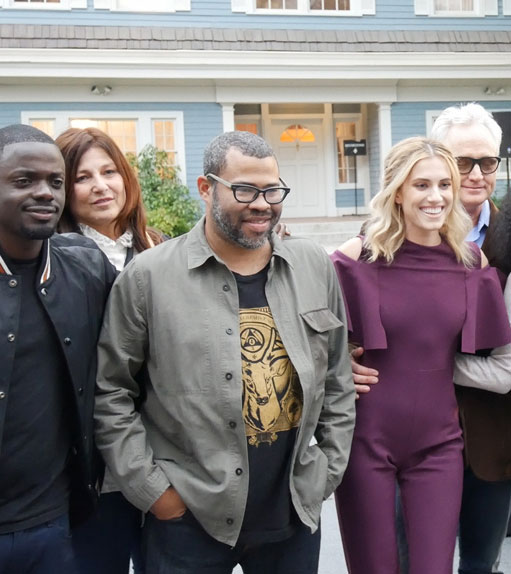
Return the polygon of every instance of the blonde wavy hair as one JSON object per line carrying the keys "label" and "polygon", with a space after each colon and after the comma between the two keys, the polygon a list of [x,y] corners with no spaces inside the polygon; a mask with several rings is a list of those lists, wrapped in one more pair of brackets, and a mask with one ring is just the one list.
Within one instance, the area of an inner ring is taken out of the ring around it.
{"label": "blonde wavy hair", "polygon": [[471,220],[459,200],[460,178],[456,162],[449,150],[440,142],[422,137],[410,137],[396,144],[390,151],[385,160],[381,188],[370,204],[371,214],[365,226],[364,246],[368,251],[368,261],[374,261],[381,257],[390,263],[405,240],[405,224],[401,208],[396,202],[396,195],[416,164],[423,159],[439,157],[445,160],[451,175],[453,198],[453,205],[439,233],[453,250],[458,261],[470,268],[474,262],[474,254],[465,239],[472,226]]}

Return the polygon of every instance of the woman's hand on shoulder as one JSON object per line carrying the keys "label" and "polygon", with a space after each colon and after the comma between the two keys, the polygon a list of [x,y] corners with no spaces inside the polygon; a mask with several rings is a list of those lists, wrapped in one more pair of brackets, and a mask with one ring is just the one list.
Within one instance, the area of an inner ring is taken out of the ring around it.
{"label": "woman's hand on shoulder", "polygon": [[354,237],[341,245],[338,249],[340,252],[354,260],[359,260],[362,250],[363,243],[361,237]]}
{"label": "woman's hand on shoulder", "polygon": [[483,251],[481,251],[481,268],[487,267],[489,263],[487,258]]}
{"label": "woman's hand on shoulder", "polygon": [[287,236],[291,236],[291,233],[289,228],[285,223],[281,222],[280,222],[274,227],[275,232],[280,239],[282,240]]}

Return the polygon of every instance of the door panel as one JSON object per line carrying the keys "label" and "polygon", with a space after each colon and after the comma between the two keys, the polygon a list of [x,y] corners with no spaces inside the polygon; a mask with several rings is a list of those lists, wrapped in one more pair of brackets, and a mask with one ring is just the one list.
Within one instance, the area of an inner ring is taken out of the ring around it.
{"label": "door panel", "polygon": [[284,120],[276,119],[271,119],[271,141],[279,162],[281,176],[287,184],[291,187],[291,191],[284,203],[283,210],[283,217],[289,218],[298,217],[317,217],[326,215],[326,197],[323,148],[323,132],[321,119],[292,118]]}

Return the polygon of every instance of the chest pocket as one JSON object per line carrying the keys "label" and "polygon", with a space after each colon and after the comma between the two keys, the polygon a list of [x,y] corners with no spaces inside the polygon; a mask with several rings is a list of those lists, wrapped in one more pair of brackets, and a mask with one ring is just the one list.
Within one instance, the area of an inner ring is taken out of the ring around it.
{"label": "chest pocket", "polygon": [[316,363],[321,362],[326,367],[328,356],[328,340],[330,331],[343,326],[343,322],[328,308],[323,308],[299,314],[306,325],[307,334],[313,358]]}

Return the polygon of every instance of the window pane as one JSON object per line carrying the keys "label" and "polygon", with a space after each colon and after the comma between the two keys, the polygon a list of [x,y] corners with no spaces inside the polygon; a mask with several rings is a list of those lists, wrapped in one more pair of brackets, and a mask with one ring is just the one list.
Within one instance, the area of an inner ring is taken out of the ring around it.
{"label": "window pane", "polygon": [[42,131],[48,135],[53,138],[55,137],[55,120],[51,119],[36,119],[28,121],[30,125]]}
{"label": "window pane", "polygon": [[306,142],[310,143],[315,141],[315,137],[313,133],[307,128],[298,124],[288,126],[281,134],[280,139],[281,142],[286,143],[296,142],[297,144],[301,142]]}
{"label": "window pane", "polygon": [[258,130],[258,124],[256,123],[236,123],[235,128],[238,131],[245,131],[253,133],[257,135],[259,135]]}
{"label": "window pane", "polygon": [[40,4],[56,3],[59,4],[61,3],[61,0],[15,0],[13,4],[21,3]]}
{"label": "window pane", "polygon": [[470,12],[474,11],[474,0],[436,0],[434,5],[435,11],[456,12]]}
{"label": "window pane", "polygon": [[167,152],[169,159],[174,166],[176,164],[177,154],[175,138],[174,120],[154,120],[153,123],[154,145],[159,149]]}
{"label": "window pane", "polygon": [[349,11],[350,9],[350,0],[310,0],[310,9],[313,10]]}
{"label": "window pane", "polygon": [[344,141],[349,140],[356,139],[356,124],[353,122],[345,122],[337,121],[336,126],[337,154],[338,160],[338,177],[339,183],[353,183],[354,181],[355,158],[352,156],[344,156]]}
{"label": "window pane", "polygon": [[71,127],[83,128],[92,127],[98,128],[108,134],[117,144],[124,154],[130,153],[137,154],[136,135],[136,120],[115,120],[75,119],[70,119],[70,123]]}
{"label": "window pane", "polygon": [[275,10],[290,9],[297,10],[297,0],[256,0],[256,9],[273,9]]}

